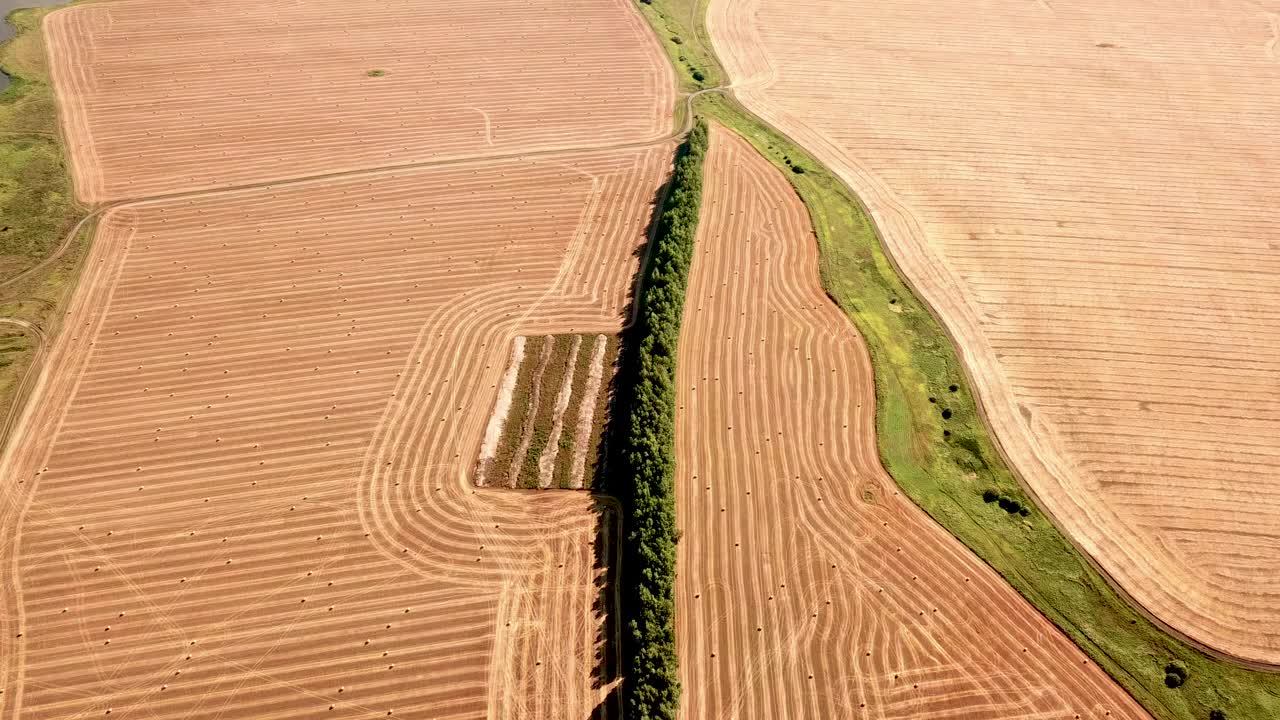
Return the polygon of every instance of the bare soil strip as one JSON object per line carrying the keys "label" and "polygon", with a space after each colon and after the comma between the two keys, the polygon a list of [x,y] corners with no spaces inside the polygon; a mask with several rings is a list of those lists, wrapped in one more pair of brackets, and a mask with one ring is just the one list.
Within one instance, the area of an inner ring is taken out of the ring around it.
{"label": "bare soil strip", "polygon": [[712,0],[707,25],[742,103],[828,163],[866,203],[895,261],[956,337],[987,418],[1006,455],[1056,521],[1138,604],[1191,640],[1248,662],[1280,664],[1280,419],[1272,396],[1280,385],[1276,237],[1280,235],[1280,143],[1277,139],[1280,94],[1258,92],[1279,82],[1273,18],[1257,4],[1055,2],[1051,13],[1031,3],[1001,0],[976,13],[971,3],[915,0],[890,4],[839,0]]}
{"label": "bare soil strip", "polygon": [[874,427],[874,389],[867,350],[846,317],[823,294],[817,272],[818,258],[806,210],[781,174],[741,139],[717,127],[708,160],[703,211],[680,345],[677,439],[680,528],[678,610],[684,717],[1069,718],[1143,718],[1147,715],[1103,672],[996,575],[900,494],[879,463]]}

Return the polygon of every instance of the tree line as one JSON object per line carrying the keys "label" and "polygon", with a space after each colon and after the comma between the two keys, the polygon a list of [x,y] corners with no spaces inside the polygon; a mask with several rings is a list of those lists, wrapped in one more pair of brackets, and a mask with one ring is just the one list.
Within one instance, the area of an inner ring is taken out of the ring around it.
{"label": "tree line", "polygon": [[611,483],[622,506],[625,539],[620,581],[626,664],[625,697],[626,717],[636,720],[674,720],[680,696],[675,635],[676,516],[675,509],[675,430],[677,349],[701,200],[703,162],[708,143],[707,125],[700,118],[677,152],[672,182],[657,225],[639,296],[639,313],[627,339],[616,407],[620,412]]}

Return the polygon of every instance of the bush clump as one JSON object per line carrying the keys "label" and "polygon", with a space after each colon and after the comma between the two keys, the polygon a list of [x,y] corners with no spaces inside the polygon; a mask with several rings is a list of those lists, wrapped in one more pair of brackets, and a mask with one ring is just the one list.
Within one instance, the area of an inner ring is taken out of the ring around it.
{"label": "bush clump", "polygon": [[994,502],[1003,510],[1012,515],[1018,515],[1022,517],[1027,517],[1031,514],[1029,508],[1022,505],[1020,501],[1001,495],[996,489],[989,489],[984,491],[982,496],[984,502],[989,504]]}
{"label": "bush clump", "polygon": [[1168,688],[1177,688],[1181,686],[1186,682],[1188,675],[1187,670],[1179,664],[1175,663],[1170,663],[1165,666],[1165,683]]}
{"label": "bush clump", "polygon": [[622,587],[628,675],[625,690],[626,716],[637,720],[674,720],[679,704],[675,626],[676,522],[674,484],[675,379],[676,353],[701,200],[702,166],[708,143],[706,123],[700,118],[677,154],[671,189],[662,212],[638,302],[641,309],[628,341],[619,408],[626,408],[621,420],[617,454],[620,485],[617,492],[623,507],[625,533]]}

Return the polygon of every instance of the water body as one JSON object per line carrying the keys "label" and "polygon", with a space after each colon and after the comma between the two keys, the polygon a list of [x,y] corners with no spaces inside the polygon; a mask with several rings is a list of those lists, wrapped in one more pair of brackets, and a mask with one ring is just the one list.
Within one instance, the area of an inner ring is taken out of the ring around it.
{"label": "water body", "polygon": [[[0,17],[7,17],[10,12],[18,8],[52,6],[62,4],[67,0],[0,0]],[[15,28],[7,22],[0,22],[0,43],[7,42],[15,33]],[[0,91],[4,90],[10,83],[9,77],[0,71]]]}

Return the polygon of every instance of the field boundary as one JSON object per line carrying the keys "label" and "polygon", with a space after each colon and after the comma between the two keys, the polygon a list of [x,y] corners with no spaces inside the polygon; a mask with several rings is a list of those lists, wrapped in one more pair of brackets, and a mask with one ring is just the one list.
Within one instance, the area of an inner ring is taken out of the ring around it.
{"label": "field boundary", "polygon": [[[695,114],[717,119],[749,142],[785,174],[808,208],[819,246],[823,289],[854,323],[867,342],[875,370],[877,442],[882,463],[913,502],[996,571],[1158,719],[1249,718],[1280,717],[1280,668],[1253,663],[1190,641],[1136,603],[1045,513],[1024,480],[1012,470],[997,439],[993,439],[983,408],[971,392],[968,369],[958,360],[955,340],[901,272],[857,194],[799,144],[740,105],[729,86],[706,88],[693,97]],[[657,34],[676,33],[681,37],[704,39],[707,0],[640,0]],[[1171,664],[1187,667],[1187,680],[1179,687],[1167,687],[1165,667]],[[712,50],[704,77],[726,77]],[[687,70],[689,54],[672,63]]]}
{"label": "field boundary", "polygon": [[624,333],[619,386],[625,412],[614,418],[612,472],[620,476],[604,490],[618,497],[622,507],[625,538],[622,585],[622,618],[627,628],[622,649],[628,671],[624,679],[626,716],[640,720],[674,719],[678,711],[680,690],[675,632],[676,521],[675,506],[675,379],[676,353],[700,209],[703,159],[708,145],[707,124],[699,119],[678,151],[673,177],[642,274],[641,289],[635,300],[639,313],[632,328]]}

